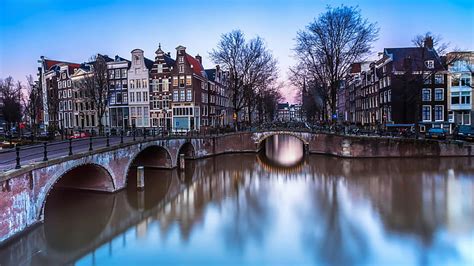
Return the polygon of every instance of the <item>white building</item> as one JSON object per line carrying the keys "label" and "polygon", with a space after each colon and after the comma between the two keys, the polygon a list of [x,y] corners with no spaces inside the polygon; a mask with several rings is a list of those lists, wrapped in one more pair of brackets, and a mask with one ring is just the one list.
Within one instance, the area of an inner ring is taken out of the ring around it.
{"label": "white building", "polygon": [[[452,59],[454,62],[449,66],[448,85],[448,90],[449,96],[448,100],[449,122],[451,122],[460,125],[472,125],[473,110],[472,89],[473,91],[472,78],[474,67],[474,52],[452,52],[447,55],[448,60]],[[460,59],[453,59],[458,58]]]}
{"label": "white building", "polygon": [[130,117],[129,121],[131,127],[141,128],[150,126],[150,118],[149,87],[149,68],[150,70],[154,62],[145,58],[143,50],[139,49],[135,49],[131,52],[132,56],[131,65],[129,69],[128,78],[128,82],[129,86],[128,90],[129,96],[129,111]]}

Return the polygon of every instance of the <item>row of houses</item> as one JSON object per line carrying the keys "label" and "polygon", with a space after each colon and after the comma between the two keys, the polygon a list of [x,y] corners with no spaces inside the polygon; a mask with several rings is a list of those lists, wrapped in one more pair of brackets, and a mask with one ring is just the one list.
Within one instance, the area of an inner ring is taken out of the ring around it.
{"label": "row of houses", "polygon": [[444,56],[439,56],[433,46],[433,40],[429,38],[424,41],[424,47],[386,48],[380,53],[377,60],[353,64],[346,78],[341,84],[338,94],[338,105],[337,116],[339,121],[375,128],[380,126],[395,125],[416,125],[421,133],[432,127],[444,128],[450,132],[457,125],[471,125],[473,116],[472,83],[474,64],[474,52],[452,52]]}
{"label": "row of houses", "polygon": [[102,125],[111,130],[127,130],[131,128],[159,128],[164,130],[183,131],[197,130],[207,127],[223,127],[232,123],[232,113],[229,107],[229,95],[227,87],[228,74],[218,66],[211,69],[204,69],[201,56],[191,56],[186,51],[186,47],[177,46],[175,59],[169,52],[165,53],[159,44],[153,61],[144,56],[144,51],[140,49],[133,49],[129,60],[119,56],[112,58],[105,55],[98,55],[106,61],[107,67],[107,82],[109,87],[104,115],[100,115],[100,108],[90,94],[79,85],[94,71],[93,62],[85,63],[75,63],[48,59],[43,57],[39,60],[38,77],[43,97],[43,115],[42,119],[45,129],[52,127],[71,133],[78,130],[89,131],[96,129],[99,124],[99,120],[102,116]]}

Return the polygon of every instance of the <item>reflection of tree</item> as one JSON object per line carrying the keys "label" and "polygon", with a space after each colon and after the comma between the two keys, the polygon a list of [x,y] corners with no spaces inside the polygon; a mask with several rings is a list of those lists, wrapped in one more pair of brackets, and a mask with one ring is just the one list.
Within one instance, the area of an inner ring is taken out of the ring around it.
{"label": "reflection of tree", "polygon": [[308,187],[308,194],[312,196],[309,209],[304,211],[308,215],[300,219],[303,224],[301,225],[303,242],[308,249],[315,254],[317,261],[323,261],[335,265],[361,264],[363,259],[367,257],[368,249],[368,245],[359,226],[355,222],[345,215],[343,208],[341,206],[339,191],[342,179],[337,178],[333,179],[319,178]]}
{"label": "reflection of tree", "polygon": [[[262,180],[257,180],[252,178],[253,168],[245,176],[238,172],[233,174],[234,196],[226,201],[223,206],[230,213],[222,224],[223,235],[225,243],[233,249],[242,252],[249,241],[254,240],[258,243],[262,243],[269,228],[271,221],[270,216],[271,210],[269,193],[270,185]],[[255,183],[260,181],[259,187]]]}
{"label": "reflection of tree", "polygon": [[[302,218],[303,238],[306,245],[312,249],[317,257],[335,264],[365,263],[356,259],[363,259],[369,250],[366,234],[356,218],[352,210],[349,214],[345,209],[355,206],[369,204],[373,212],[379,216],[384,227],[394,233],[418,236],[425,244],[426,248],[430,246],[435,232],[448,223],[447,216],[450,210],[447,205],[448,197],[457,197],[449,194],[447,187],[447,172],[455,170],[458,175],[472,176],[474,172],[473,160],[468,158],[442,159],[377,159],[349,160],[320,156],[311,156],[308,160],[308,168],[302,171],[310,171],[315,178],[315,182],[311,187],[310,195],[314,197],[310,205],[310,209],[303,212],[309,216]],[[322,232],[314,230],[315,223],[321,224]],[[341,191],[344,196],[349,198],[341,198]]]}

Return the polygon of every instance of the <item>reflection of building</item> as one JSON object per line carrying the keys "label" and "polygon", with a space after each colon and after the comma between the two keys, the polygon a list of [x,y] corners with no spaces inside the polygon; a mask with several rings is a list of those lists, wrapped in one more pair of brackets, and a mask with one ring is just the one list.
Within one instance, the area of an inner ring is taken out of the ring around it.
{"label": "reflection of building", "polygon": [[[448,61],[456,60],[448,68],[449,72],[448,79],[448,116],[449,122],[462,125],[472,125],[473,110],[472,89],[473,91],[472,81],[474,66],[474,52],[453,52],[447,54],[447,59]],[[458,60],[454,59],[456,58],[461,58]]]}

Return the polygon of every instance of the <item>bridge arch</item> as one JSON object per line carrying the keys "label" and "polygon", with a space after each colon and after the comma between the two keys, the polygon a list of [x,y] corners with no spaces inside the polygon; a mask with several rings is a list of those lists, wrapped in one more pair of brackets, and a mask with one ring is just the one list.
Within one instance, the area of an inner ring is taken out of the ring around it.
{"label": "bridge arch", "polygon": [[186,159],[194,159],[195,157],[195,148],[193,144],[189,141],[185,141],[179,148],[177,154],[176,162],[179,162],[179,158],[180,154],[184,154]]}
{"label": "bridge arch", "polygon": [[36,203],[38,212],[37,217],[40,221],[44,219],[44,212],[48,196],[53,188],[72,189],[87,190],[107,192],[112,192],[116,190],[116,183],[113,171],[107,167],[95,163],[72,161],[72,165],[66,167],[64,171],[59,171],[53,174],[48,183],[43,187],[43,191],[40,192]]}
{"label": "bridge arch", "polygon": [[142,166],[154,168],[164,168],[169,169],[173,167],[172,157],[170,152],[166,147],[154,144],[155,143],[150,143],[149,145],[142,147],[139,151],[135,153],[129,161],[126,167],[125,176],[128,177],[130,169],[135,166]]}
{"label": "bridge arch", "polygon": [[307,136],[303,135],[301,132],[281,131],[270,131],[268,132],[258,133],[255,140],[255,142],[257,149],[261,150],[263,142],[270,137],[277,135],[285,135],[292,136],[300,140],[303,144],[305,149],[310,146],[309,145],[310,141]]}

